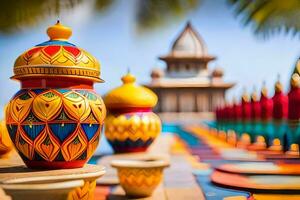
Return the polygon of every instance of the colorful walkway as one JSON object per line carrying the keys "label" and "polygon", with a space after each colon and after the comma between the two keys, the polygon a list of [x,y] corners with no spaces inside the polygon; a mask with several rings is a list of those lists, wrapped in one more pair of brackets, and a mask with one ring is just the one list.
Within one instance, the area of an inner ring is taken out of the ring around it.
{"label": "colorful walkway", "polygon": [[[222,141],[222,135],[217,137],[210,131],[206,128],[199,126],[180,127],[176,126],[172,128],[177,129],[176,133],[182,141],[183,144],[189,152],[190,154],[194,156],[194,172],[204,194],[206,199],[210,199],[214,200],[221,199],[238,199],[247,198],[260,200],[295,199],[300,199],[300,190],[293,190],[292,193],[288,190],[293,188],[288,186],[285,190],[275,190],[271,192],[266,192],[263,190],[253,190],[252,193],[246,191],[226,189],[222,187],[219,187],[211,183],[211,175],[213,168],[225,163],[246,163],[243,161],[250,161],[259,168],[267,163],[258,153],[236,148],[223,139]],[[284,188],[284,185],[280,185],[280,181],[284,184],[285,180],[281,179],[276,184],[277,176],[261,176],[266,184],[272,183],[274,187]],[[300,185],[300,181],[299,176],[295,176],[291,177],[287,176],[286,177],[295,179],[295,183],[292,187],[298,188]],[[224,176],[223,182],[228,182],[228,178],[230,179],[234,176]],[[238,183],[235,185],[244,184],[243,179],[235,179]],[[299,163],[299,159],[291,161],[287,162],[292,162]],[[293,169],[295,173],[299,173],[299,166],[298,169]],[[222,173],[219,173],[219,180]]]}

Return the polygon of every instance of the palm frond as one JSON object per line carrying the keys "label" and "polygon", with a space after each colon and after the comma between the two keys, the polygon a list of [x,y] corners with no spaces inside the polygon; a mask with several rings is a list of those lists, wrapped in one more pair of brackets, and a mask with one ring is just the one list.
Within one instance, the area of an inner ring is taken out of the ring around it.
{"label": "palm frond", "polygon": [[[6,33],[15,32],[25,27],[29,28],[41,22],[51,15],[57,15],[67,9],[72,9],[83,2],[83,0],[29,0],[12,0],[8,1],[3,1],[1,5],[4,9],[0,12],[0,33]],[[157,27],[162,27],[169,22],[181,18],[191,11],[197,9],[201,0],[139,0],[137,3],[137,12],[136,16],[137,26],[139,30],[150,30]],[[96,12],[102,13],[112,7],[117,1],[113,0],[94,0],[95,3],[94,7]]]}
{"label": "palm frond", "polygon": [[0,32],[4,33],[8,33],[17,31],[24,27],[24,26],[29,27],[33,26],[44,20],[48,16],[53,14],[58,15],[59,11],[65,9],[72,9],[76,5],[82,2],[82,0],[42,0],[44,1],[38,0],[11,0],[7,1],[2,1],[1,4],[2,8],[0,14]]}
{"label": "palm frond", "polygon": [[143,30],[147,30],[164,25],[171,20],[179,19],[189,12],[197,9],[200,4],[200,0],[163,0],[165,1],[157,0],[139,0],[137,8],[137,21],[138,29]]}
{"label": "palm frond", "polygon": [[96,10],[101,12],[104,11],[108,10],[115,2],[115,0],[96,0],[96,2],[95,6]]}
{"label": "palm frond", "polygon": [[253,27],[254,33],[260,36],[267,37],[279,33],[291,33],[292,36],[299,35],[300,31],[300,21],[298,20],[300,15],[300,0],[228,0],[228,3],[234,7],[234,11],[237,16],[242,16],[242,20],[245,25],[250,25]]}

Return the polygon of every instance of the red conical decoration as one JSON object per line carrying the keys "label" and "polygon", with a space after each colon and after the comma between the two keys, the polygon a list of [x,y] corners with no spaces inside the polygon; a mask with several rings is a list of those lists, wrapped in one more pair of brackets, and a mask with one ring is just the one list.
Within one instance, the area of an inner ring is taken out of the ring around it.
{"label": "red conical decoration", "polygon": [[223,115],[222,113],[223,119],[224,120],[228,120],[228,107],[226,104],[223,109]]}
{"label": "red conical decoration", "polygon": [[267,94],[267,90],[265,86],[263,86],[261,93],[260,105],[261,107],[261,119],[264,121],[272,119],[273,107],[273,102],[271,98],[268,98]]}
{"label": "red conical decoration", "polygon": [[225,107],[223,106],[220,110],[220,117],[221,121],[224,121],[225,117]]}
{"label": "red conical decoration", "polygon": [[273,97],[272,96],[273,104],[273,119],[278,120],[285,119],[287,118],[288,110],[288,99],[287,95],[284,94],[282,90],[282,86],[280,82],[278,80],[275,85],[275,93]]}
{"label": "red conical decoration", "polygon": [[230,104],[226,106],[227,108],[227,119],[229,120],[233,120],[234,119],[233,112],[233,106],[234,105]]}
{"label": "red conical decoration", "polygon": [[242,112],[242,119],[245,120],[250,120],[251,118],[251,104],[249,100],[249,96],[245,93],[244,93],[241,100]]}
{"label": "red conical decoration", "polygon": [[252,120],[259,120],[261,116],[261,110],[260,101],[259,103],[258,98],[256,92],[254,92],[251,97],[251,116]]}
{"label": "red conical decoration", "polygon": [[219,121],[220,119],[220,113],[219,112],[220,108],[218,106],[215,110],[215,115],[216,121]]}
{"label": "red conical decoration", "polygon": [[291,120],[299,120],[300,116],[300,89],[299,87],[300,79],[298,74],[293,74],[291,82],[291,88],[289,93],[288,94],[288,106],[289,104],[288,111],[288,119]]}
{"label": "red conical decoration", "polygon": [[236,121],[241,120],[242,118],[242,107],[240,103],[236,102],[233,104],[233,116]]}

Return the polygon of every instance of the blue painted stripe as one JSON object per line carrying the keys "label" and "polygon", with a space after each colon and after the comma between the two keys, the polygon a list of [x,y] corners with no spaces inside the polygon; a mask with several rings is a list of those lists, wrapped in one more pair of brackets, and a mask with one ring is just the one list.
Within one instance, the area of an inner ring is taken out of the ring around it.
{"label": "blue painted stripe", "polygon": [[62,142],[70,135],[74,132],[77,126],[77,124],[73,123],[64,123],[66,124],[59,123],[55,123],[53,124],[49,124],[49,126],[53,134]]}
{"label": "blue painted stripe", "polygon": [[96,133],[99,128],[99,124],[81,124],[81,126],[86,135],[88,139],[89,140],[93,138],[93,137]]}
{"label": "blue painted stripe", "polygon": [[54,45],[65,46],[74,46],[72,47],[77,46],[73,44],[66,41],[54,40],[50,40],[48,41],[47,41],[37,45],[35,46],[49,46],[53,45],[54,47]]}
{"label": "blue painted stripe", "polygon": [[32,90],[35,94],[39,94],[45,91],[45,89],[32,89]]}
{"label": "blue painted stripe", "polygon": [[23,125],[22,127],[23,129],[26,133],[31,139],[32,140],[33,140],[40,134],[43,129],[44,129],[45,125]]}

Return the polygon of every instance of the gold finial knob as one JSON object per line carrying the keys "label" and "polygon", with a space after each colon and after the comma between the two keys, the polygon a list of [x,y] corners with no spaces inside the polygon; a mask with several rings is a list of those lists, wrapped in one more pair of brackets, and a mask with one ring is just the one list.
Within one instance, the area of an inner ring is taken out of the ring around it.
{"label": "gold finial knob", "polygon": [[131,75],[133,74],[127,73],[126,75],[121,78],[123,79],[121,79],[124,84],[127,84],[134,83],[136,80],[135,76]]}
{"label": "gold finial knob", "polygon": [[51,26],[47,29],[47,33],[51,40],[63,40],[63,41],[67,40],[71,37],[72,33],[72,32],[71,28],[65,26],[61,24],[59,20],[58,20],[56,24],[52,26]]}
{"label": "gold finial knob", "polygon": [[257,91],[256,93],[256,88],[254,85],[253,90],[253,91],[251,95],[251,100],[253,101],[257,101],[258,100]]}
{"label": "gold finial knob", "polygon": [[280,74],[278,74],[276,83],[275,84],[275,92],[277,92],[277,93],[282,91],[283,89],[283,87],[280,81]]}
{"label": "gold finial knob", "polygon": [[299,87],[300,83],[300,78],[299,74],[295,73],[292,75],[291,82],[292,87],[296,87],[295,88]]}
{"label": "gold finial knob", "polygon": [[255,91],[254,91],[251,96],[252,101],[257,101],[258,99],[258,97]]}
{"label": "gold finial knob", "polygon": [[267,86],[266,88],[266,83],[264,80],[263,85],[261,91],[261,95],[265,97],[267,97],[268,93]]}
{"label": "gold finial knob", "polygon": [[249,102],[249,96],[245,91],[244,94],[242,96],[242,100],[245,102]]}
{"label": "gold finial knob", "polygon": [[280,81],[277,81],[275,84],[275,92],[281,92],[283,89],[283,87]]}
{"label": "gold finial knob", "polygon": [[298,60],[296,65],[296,69],[295,72],[300,73],[300,60]]}
{"label": "gold finial knob", "polygon": [[242,101],[247,102],[249,102],[249,96],[247,92],[246,87],[243,88]]}

